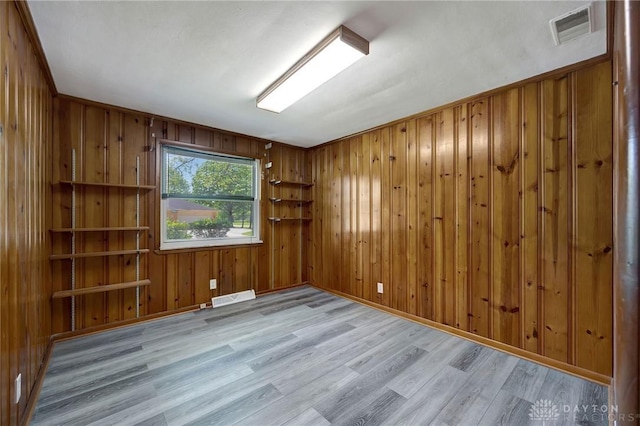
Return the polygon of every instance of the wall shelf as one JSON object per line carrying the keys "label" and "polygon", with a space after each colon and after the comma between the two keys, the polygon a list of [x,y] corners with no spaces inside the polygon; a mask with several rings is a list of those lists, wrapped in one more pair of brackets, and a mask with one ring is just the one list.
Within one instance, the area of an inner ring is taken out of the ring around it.
{"label": "wall shelf", "polygon": [[98,187],[111,188],[132,189],[149,190],[157,188],[155,185],[141,185],[121,184],[88,182],[61,180],[60,184],[75,186],[81,186]]}
{"label": "wall shelf", "polygon": [[74,259],[79,258],[100,257],[104,257],[120,255],[136,254],[144,254],[149,252],[149,249],[135,249],[131,250],[120,250],[114,251],[92,252],[77,253],[57,254],[52,255],[48,258],[51,260]]}
{"label": "wall shelf", "polygon": [[144,226],[142,227],[103,227],[81,228],[60,228],[52,229],[49,231],[58,233],[71,232],[100,232],[131,231],[142,231],[149,230],[149,226]]}
{"label": "wall shelf", "polygon": [[270,217],[267,219],[273,222],[290,221],[310,221],[313,219],[306,217],[290,218]]}
{"label": "wall shelf", "polygon": [[270,184],[275,185],[294,185],[298,186],[307,187],[313,186],[313,183],[307,182],[292,181],[276,179],[273,179],[269,181]]}
{"label": "wall shelf", "polygon": [[270,201],[274,203],[285,202],[289,202],[305,204],[312,203],[313,201],[314,200],[304,199],[283,198],[269,198]]}
{"label": "wall shelf", "polygon": [[70,297],[104,292],[150,285],[151,281],[147,279],[146,280],[118,283],[84,288],[80,288],[73,290],[66,290],[55,292],[52,296],[53,299]]}

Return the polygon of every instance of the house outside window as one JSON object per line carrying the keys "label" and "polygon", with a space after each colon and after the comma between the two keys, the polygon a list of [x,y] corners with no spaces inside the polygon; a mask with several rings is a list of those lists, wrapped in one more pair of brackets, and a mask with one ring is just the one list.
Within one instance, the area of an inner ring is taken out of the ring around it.
{"label": "house outside window", "polygon": [[161,186],[161,250],[260,243],[259,219],[260,191],[259,179],[260,163],[256,159],[220,154],[163,144],[162,149]]}

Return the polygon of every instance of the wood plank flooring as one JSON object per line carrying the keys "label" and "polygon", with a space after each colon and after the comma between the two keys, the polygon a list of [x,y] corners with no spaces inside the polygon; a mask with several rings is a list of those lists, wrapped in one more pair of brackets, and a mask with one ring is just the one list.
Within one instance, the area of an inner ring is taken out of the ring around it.
{"label": "wood plank flooring", "polygon": [[[33,425],[370,425],[542,425],[542,421],[529,416],[533,402],[547,400],[559,410],[553,424],[607,424],[606,417],[590,406],[607,406],[606,388],[306,286],[263,296],[249,302],[185,314],[57,343],[54,349],[32,421]],[[587,412],[574,409],[588,405]]]}

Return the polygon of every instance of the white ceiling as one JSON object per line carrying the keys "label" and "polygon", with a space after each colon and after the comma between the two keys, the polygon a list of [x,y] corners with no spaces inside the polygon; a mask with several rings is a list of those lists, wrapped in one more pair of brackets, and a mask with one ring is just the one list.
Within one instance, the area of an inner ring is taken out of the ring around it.
{"label": "white ceiling", "polygon": [[[338,2],[196,2],[176,1],[154,2],[86,2],[28,1],[56,86],[60,93],[301,146],[312,146],[593,57],[606,52],[606,8],[604,2],[594,2],[595,33],[560,46],[554,46],[548,20],[590,2],[582,1],[531,1],[509,2],[486,1]],[[256,97],[326,35],[342,23],[370,41],[370,54],[278,115],[255,107]]]}

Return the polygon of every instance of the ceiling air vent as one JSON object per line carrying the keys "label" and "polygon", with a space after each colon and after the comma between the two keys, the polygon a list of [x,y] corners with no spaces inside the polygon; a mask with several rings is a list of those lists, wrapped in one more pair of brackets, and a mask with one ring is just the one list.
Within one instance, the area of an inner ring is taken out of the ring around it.
{"label": "ceiling air vent", "polygon": [[556,45],[558,45],[590,33],[592,32],[592,23],[591,6],[589,5],[575,10],[551,20],[550,23],[552,33]]}

